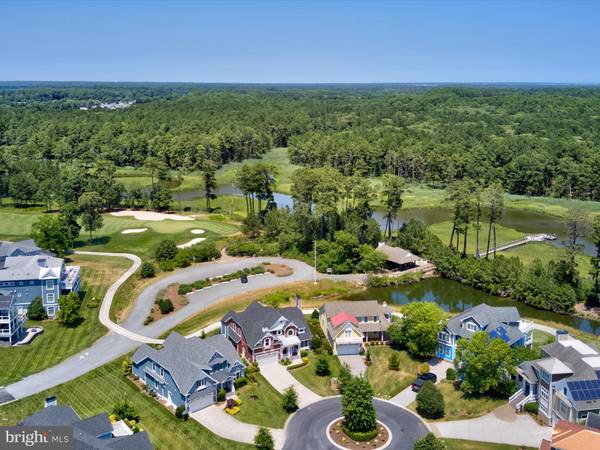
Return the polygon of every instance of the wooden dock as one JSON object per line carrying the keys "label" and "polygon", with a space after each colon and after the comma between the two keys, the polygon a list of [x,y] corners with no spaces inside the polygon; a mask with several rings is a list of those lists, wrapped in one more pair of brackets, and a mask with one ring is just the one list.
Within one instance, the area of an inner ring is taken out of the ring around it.
{"label": "wooden dock", "polygon": [[[542,242],[548,240],[556,240],[556,236],[552,234],[534,234],[530,235],[525,235],[523,238],[499,245],[496,247],[495,251],[498,252],[505,251],[517,247],[524,245],[531,242]],[[493,248],[488,252],[479,252],[477,255],[478,258],[485,257],[489,255],[495,253]]]}

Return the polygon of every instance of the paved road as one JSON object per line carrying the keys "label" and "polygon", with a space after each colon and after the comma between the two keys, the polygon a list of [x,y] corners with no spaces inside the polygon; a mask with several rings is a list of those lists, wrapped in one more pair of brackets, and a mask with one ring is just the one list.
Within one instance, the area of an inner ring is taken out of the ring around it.
{"label": "paved road", "polygon": [[430,426],[435,434],[440,437],[500,443],[518,446],[525,446],[538,448],[542,439],[551,439],[552,428],[540,425],[527,414],[517,415],[512,407],[507,404],[481,417],[473,419],[456,421],[431,423]]}
{"label": "paved road", "polygon": [[[16,399],[23,398],[64,383],[80,376],[132,351],[140,345],[139,340],[150,340],[155,339],[192,315],[213,304],[227,297],[263,288],[281,286],[292,282],[312,280],[314,275],[312,267],[298,260],[270,257],[262,258],[242,258],[204,263],[174,272],[171,276],[162,279],[151,285],[140,294],[126,321],[120,325],[113,324],[107,316],[114,294],[124,280],[121,276],[110,289],[102,304],[103,313],[102,317],[109,323],[110,332],[89,347],[55,366],[25,378],[0,390],[0,404]],[[267,261],[288,265],[294,269],[294,273],[287,277],[277,277],[271,274],[266,274],[249,278],[249,284],[242,284],[237,280],[217,285],[190,295],[190,301],[188,305],[149,326],[144,326],[143,323],[159,291],[174,283],[182,283],[229,274],[245,268],[250,268]],[[364,280],[364,275],[331,276],[319,274],[319,278],[328,278],[355,281]],[[125,258],[133,259],[136,265],[135,255],[123,254]],[[94,252],[85,252],[90,255]]]}
{"label": "paved road", "polygon": [[288,387],[293,386],[298,396],[298,407],[303,408],[322,399],[321,397],[296,380],[285,367],[277,362],[271,362],[269,363],[260,363],[260,369],[261,373],[265,378],[278,392],[283,393]]}
{"label": "paved road", "polygon": [[[329,423],[335,419],[341,417],[341,406],[339,396],[322,400],[298,411],[288,422],[286,426],[286,440],[283,450],[333,450],[337,448],[329,442],[326,436],[326,429]],[[374,403],[377,413],[377,417],[392,431],[392,442],[388,448],[396,450],[412,450],[415,441],[427,434],[429,430],[425,424],[418,416],[407,410],[385,401],[375,399]]]}

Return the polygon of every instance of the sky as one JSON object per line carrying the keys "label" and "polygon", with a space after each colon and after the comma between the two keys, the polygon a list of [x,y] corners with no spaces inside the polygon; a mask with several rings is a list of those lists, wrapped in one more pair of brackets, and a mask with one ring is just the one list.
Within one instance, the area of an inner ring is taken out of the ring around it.
{"label": "sky", "polygon": [[600,1],[525,1],[428,1],[367,2],[353,1],[218,1],[101,1],[40,2],[0,0],[0,80],[89,81],[176,81],[199,82],[297,83],[428,82],[523,82],[600,83]]}

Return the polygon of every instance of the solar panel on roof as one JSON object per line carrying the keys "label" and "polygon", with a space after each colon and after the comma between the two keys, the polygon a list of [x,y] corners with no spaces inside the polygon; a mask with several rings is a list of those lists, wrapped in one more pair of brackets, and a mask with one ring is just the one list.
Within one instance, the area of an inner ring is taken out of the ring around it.
{"label": "solar panel on roof", "polygon": [[573,390],[572,395],[575,401],[579,401],[581,400],[580,393],[579,391],[574,391]]}

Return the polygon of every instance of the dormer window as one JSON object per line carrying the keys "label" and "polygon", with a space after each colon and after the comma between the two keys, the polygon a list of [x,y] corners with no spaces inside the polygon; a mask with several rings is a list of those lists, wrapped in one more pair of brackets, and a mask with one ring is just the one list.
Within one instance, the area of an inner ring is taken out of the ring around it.
{"label": "dormer window", "polygon": [[268,348],[269,347],[271,346],[271,338],[265,338],[264,341],[264,347]]}
{"label": "dormer window", "polygon": [[305,328],[300,328],[298,331],[299,335],[300,334],[305,332]]}
{"label": "dormer window", "polygon": [[287,332],[288,337],[289,336],[293,336],[294,335],[294,331],[293,329],[289,329]]}
{"label": "dormer window", "polygon": [[465,328],[470,331],[474,332],[478,331],[478,328],[476,324],[472,322],[466,322],[465,324]]}

